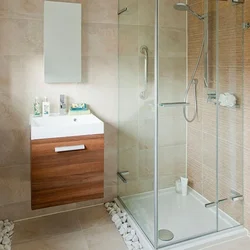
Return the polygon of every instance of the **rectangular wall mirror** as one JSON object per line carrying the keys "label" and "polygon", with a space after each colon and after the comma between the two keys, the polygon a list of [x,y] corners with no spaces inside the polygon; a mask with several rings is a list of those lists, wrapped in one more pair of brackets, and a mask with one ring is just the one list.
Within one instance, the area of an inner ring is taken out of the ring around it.
{"label": "rectangular wall mirror", "polygon": [[47,83],[73,83],[82,81],[82,72],[81,49],[81,41],[82,43],[81,34],[81,4],[75,3],[56,2],[50,1],[45,1],[44,6],[44,59],[45,81]]}

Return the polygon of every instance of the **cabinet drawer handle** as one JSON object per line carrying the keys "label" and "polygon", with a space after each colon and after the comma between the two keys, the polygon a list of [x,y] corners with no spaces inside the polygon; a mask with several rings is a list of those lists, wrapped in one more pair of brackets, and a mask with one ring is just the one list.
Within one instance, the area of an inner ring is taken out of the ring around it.
{"label": "cabinet drawer handle", "polygon": [[67,146],[59,147],[55,147],[55,152],[58,153],[71,151],[75,151],[84,150],[86,149],[85,145],[77,145],[75,146]]}

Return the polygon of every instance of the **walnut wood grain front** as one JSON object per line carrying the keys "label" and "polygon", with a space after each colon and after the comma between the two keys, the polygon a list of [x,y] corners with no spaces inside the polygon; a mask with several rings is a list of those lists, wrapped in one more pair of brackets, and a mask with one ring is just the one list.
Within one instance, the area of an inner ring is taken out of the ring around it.
{"label": "walnut wood grain front", "polygon": [[[72,203],[88,200],[100,198],[104,196],[104,135],[90,135],[88,136],[67,137],[65,138],[47,139],[35,140],[31,141],[31,179],[32,209],[36,209]],[[55,147],[73,146],[77,145],[86,145],[84,150],[55,153]]]}

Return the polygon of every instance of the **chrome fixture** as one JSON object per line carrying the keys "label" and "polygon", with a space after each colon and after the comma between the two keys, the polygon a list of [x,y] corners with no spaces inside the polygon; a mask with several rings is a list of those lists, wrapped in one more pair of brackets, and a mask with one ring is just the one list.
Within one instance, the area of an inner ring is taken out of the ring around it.
{"label": "chrome fixture", "polygon": [[201,20],[204,20],[205,16],[202,16],[198,14],[190,8],[190,6],[184,3],[176,3],[174,6],[175,9],[179,11],[187,11],[189,12],[196,17]]}
{"label": "chrome fixture", "polygon": [[126,7],[122,9],[118,12],[118,16],[119,15],[129,10],[128,9],[127,7]]}
{"label": "chrome fixture", "polygon": [[231,200],[234,201],[240,201],[244,200],[243,194],[242,196],[239,192],[238,192],[234,190],[231,190]]}
{"label": "chrome fixture", "polygon": [[158,231],[159,235],[159,239],[163,241],[169,241],[173,239],[174,238],[174,234],[169,230],[163,229]]}
{"label": "chrome fixture", "polygon": [[129,171],[125,171],[121,172],[117,172],[117,176],[125,183],[127,183],[128,182],[126,178],[125,179],[124,175],[128,175],[129,173]]}
{"label": "chrome fixture", "polygon": [[211,92],[207,93],[207,101],[208,103],[212,103],[216,104],[217,96],[216,92]]}
{"label": "chrome fixture", "polygon": [[250,29],[250,22],[245,22],[247,23],[243,23],[243,29]]}
{"label": "chrome fixture", "polygon": [[218,200],[218,202],[213,202],[205,204],[206,209],[207,208],[210,208],[216,206],[216,203],[220,204],[219,203],[229,200],[227,199],[229,198],[226,198]]}
{"label": "chrome fixture", "polygon": [[64,95],[60,95],[60,115],[66,115],[67,111],[66,96]]}
{"label": "chrome fixture", "polygon": [[[198,79],[195,79],[195,76],[197,72],[202,56],[204,50],[205,44],[207,37],[207,28],[204,33],[203,41],[201,47],[197,63],[193,73],[190,81],[185,92],[184,103],[187,103],[187,100],[189,92],[192,86],[194,86],[195,102],[195,109],[194,114],[190,120],[187,116],[187,114],[186,105],[183,106],[183,111],[184,117],[187,122],[193,122],[195,119],[198,113],[198,108],[197,93],[197,89]],[[176,3],[173,8],[179,11],[187,11],[191,13],[191,14],[195,16],[200,20],[204,20],[206,16],[204,15],[202,16],[193,11],[190,7],[190,6],[184,3]],[[207,74],[206,72],[206,77],[204,77],[204,81],[205,87],[208,87]],[[205,55],[206,60],[208,60],[208,57]]]}
{"label": "chrome fixture", "polygon": [[235,4],[243,4],[244,2],[244,0],[232,0],[232,3]]}
{"label": "chrome fixture", "polygon": [[166,107],[181,106],[188,106],[189,104],[190,103],[182,102],[173,102],[171,103],[160,103],[159,106]]}
{"label": "chrome fixture", "polygon": [[140,94],[140,98],[144,100],[147,99],[148,82],[148,47],[144,45],[142,47],[141,45],[140,51],[144,56],[144,89]]}

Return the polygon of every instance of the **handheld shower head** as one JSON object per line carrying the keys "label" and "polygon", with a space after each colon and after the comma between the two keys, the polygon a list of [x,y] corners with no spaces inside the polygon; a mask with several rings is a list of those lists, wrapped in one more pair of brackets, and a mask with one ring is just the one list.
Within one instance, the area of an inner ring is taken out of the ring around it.
{"label": "handheld shower head", "polygon": [[174,5],[174,9],[180,11],[187,11],[191,13],[191,14],[195,16],[200,20],[204,20],[204,16],[202,16],[193,11],[190,7],[190,6],[184,3],[177,3]]}

